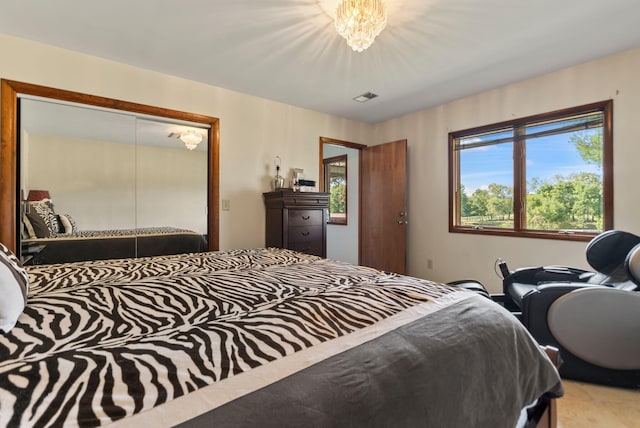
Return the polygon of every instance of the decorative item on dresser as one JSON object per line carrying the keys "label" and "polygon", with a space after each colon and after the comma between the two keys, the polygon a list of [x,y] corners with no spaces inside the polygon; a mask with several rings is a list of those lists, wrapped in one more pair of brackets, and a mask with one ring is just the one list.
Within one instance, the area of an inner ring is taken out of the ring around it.
{"label": "decorative item on dresser", "polygon": [[317,256],[326,257],[326,223],[328,216],[329,193],[312,192],[294,192],[290,190],[280,190],[263,194],[266,212],[265,246],[289,249]]}

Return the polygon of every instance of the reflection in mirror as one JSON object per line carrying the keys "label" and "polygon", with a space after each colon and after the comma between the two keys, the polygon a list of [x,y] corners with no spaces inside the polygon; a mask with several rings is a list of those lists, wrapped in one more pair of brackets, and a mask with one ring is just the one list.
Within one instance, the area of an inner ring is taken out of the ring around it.
{"label": "reflection in mirror", "polygon": [[195,231],[202,235],[207,234],[207,129],[140,118],[137,122],[136,183],[136,223],[139,228],[171,226]]}
{"label": "reflection in mirror", "polygon": [[20,188],[27,196],[32,189],[43,189],[49,192],[57,213],[69,213],[82,230],[128,229],[135,228],[135,134],[136,121],[135,116],[32,99],[20,99]]}
{"label": "reflection in mirror", "polygon": [[324,187],[325,191],[330,192],[329,217],[328,224],[347,224],[347,154],[323,159],[324,179],[325,180]]}
{"label": "reflection in mirror", "polygon": [[20,98],[20,190],[27,200],[21,202],[23,215],[20,230],[22,258],[26,264],[42,264],[205,251],[207,247],[208,165],[208,130],[201,125],[84,106],[39,99]]}

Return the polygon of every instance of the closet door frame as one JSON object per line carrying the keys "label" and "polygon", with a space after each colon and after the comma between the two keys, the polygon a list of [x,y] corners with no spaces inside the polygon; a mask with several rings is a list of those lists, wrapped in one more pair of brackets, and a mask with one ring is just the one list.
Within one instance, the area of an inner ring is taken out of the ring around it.
{"label": "closet door frame", "polygon": [[20,95],[27,95],[134,113],[202,124],[209,128],[208,136],[207,229],[209,251],[219,250],[219,119],[209,116],[135,103],[38,85],[2,79],[0,83],[0,124],[1,128],[0,167],[0,241],[15,254],[19,254],[20,206],[18,142],[19,124],[19,109],[18,100]]}

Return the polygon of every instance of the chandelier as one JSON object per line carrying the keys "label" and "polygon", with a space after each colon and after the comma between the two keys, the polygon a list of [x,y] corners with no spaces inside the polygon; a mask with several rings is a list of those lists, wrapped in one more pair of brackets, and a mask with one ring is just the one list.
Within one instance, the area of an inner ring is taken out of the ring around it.
{"label": "chandelier", "polygon": [[202,135],[199,134],[193,131],[187,131],[187,132],[180,134],[179,138],[185,145],[190,151],[196,148],[198,144],[202,141]]}
{"label": "chandelier", "polygon": [[342,0],[338,6],[336,11],[335,26],[338,33],[346,39],[347,43],[354,51],[361,52],[369,47],[380,33],[385,27],[387,22],[386,10],[382,0]]}

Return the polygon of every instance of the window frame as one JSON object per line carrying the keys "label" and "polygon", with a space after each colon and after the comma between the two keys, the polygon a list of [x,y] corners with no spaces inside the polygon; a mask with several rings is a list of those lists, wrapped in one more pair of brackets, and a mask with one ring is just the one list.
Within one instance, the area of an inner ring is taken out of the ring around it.
{"label": "window frame", "polygon": [[331,193],[330,178],[329,168],[332,163],[340,162],[344,162],[345,197],[345,202],[344,218],[340,218],[332,217],[329,203],[329,217],[326,224],[339,225],[348,225],[348,174],[347,176],[348,168],[348,156],[345,154],[336,156],[323,159],[324,185],[325,192]]}
{"label": "window frame", "polygon": [[513,202],[514,228],[499,228],[468,226],[462,226],[460,222],[461,204],[458,190],[460,186],[460,164],[459,151],[455,149],[456,139],[506,128],[513,128],[515,136],[519,129],[537,123],[566,118],[577,115],[598,112],[603,114],[602,136],[603,142],[602,172],[603,210],[603,230],[613,230],[613,99],[589,104],[477,127],[448,133],[449,145],[448,149],[449,163],[449,233],[462,233],[507,236],[580,241],[588,241],[601,232],[526,229],[526,162],[525,143],[513,141]]}

